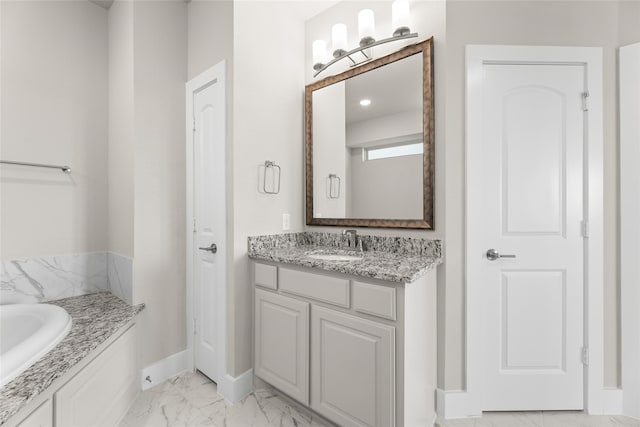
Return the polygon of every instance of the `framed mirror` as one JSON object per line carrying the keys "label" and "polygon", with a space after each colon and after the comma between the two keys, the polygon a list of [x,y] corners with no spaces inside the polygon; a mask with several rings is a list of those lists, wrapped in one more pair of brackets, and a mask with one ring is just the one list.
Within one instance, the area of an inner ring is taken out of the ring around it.
{"label": "framed mirror", "polygon": [[305,89],[306,147],[306,225],[433,229],[434,163],[433,39],[431,38],[357,67],[308,85]]}

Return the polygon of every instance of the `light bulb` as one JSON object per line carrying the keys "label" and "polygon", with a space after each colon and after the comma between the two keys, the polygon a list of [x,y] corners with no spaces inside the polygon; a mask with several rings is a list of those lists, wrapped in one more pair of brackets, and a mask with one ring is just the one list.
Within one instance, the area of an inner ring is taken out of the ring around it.
{"label": "light bulb", "polygon": [[410,17],[409,2],[406,0],[395,0],[392,5],[392,27],[394,31],[392,36],[404,35],[410,33],[410,23],[409,21]]}
{"label": "light bulb", "polygon": [[375,29],[374,16],[374,12],[370,9],[364,9],[358,13],[358,24],[360,43],[360,47],[365,46],[374,42],[375,40],[374,35]]}
{"label": "light bulb", "polygon": [[344,55],[347,51],[347,28],[345,24],[335,24],[332,28],[333,57],[337,58]]}
{"label": "light bulb", "polygon": [[326,59],[327,53],[326,43],[325,40],[316,40],[312,43],[313,61],[313,66],[316,70],[322,67]]}

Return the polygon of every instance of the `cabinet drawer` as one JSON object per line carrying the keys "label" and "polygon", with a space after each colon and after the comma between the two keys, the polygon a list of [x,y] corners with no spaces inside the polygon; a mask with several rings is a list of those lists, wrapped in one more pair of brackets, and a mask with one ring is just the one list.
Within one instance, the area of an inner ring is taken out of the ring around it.
{"label": "cabinet drawer", "polygon": [[355,281],[353,281],[353,304],[355,311],[381,317],[392,320],[396,320],[396,288]]}
{"label": "cabinet drawer", "polygon": [[346,279],[338,278],[315,274],[294,270],[280,268],[279,275],[279,282],[280,290],[293,294],[298,295],[348,308],[349,306],[349,281]]}
{"label": "cabinet drawer", "polygon": [[277,289],[277,268],[274,266],[263,264],[258,263],[254,263],[254,281],[256,285],[272,289]]}

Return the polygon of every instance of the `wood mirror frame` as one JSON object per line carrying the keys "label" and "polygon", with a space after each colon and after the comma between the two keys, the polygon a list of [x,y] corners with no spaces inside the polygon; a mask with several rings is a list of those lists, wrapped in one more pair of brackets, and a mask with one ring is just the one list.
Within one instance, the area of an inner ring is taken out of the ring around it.
{"label": "wood mirror frame", "polygon": [[[337,75],[328,77],[322,80],[310,84],[305,87],[305,111],[306,183],[306,224],[320,226],[343,226],[389,228],[426,229],[434,229],[433,223],[434,175],[434,147],[435,143],[434,118],[433,37],[424,41],[405,47],[398,51]],[[377,219],[355,218],[313,218],[313,199],[313,110],[312,99],[313,91],[347,79],[421,52],[423,53],[422,81],[423,85],[423,219]]]}

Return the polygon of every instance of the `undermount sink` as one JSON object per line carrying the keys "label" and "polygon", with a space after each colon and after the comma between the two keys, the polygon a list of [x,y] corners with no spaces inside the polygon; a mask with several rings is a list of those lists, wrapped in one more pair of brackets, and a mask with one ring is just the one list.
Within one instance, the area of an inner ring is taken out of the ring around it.
{"label": "undermount sink", "polygon": [[329,261],[355,261],[362,260],[362,256],[352,255],[328,254],[310,254],[306,256],[313,259]]}

